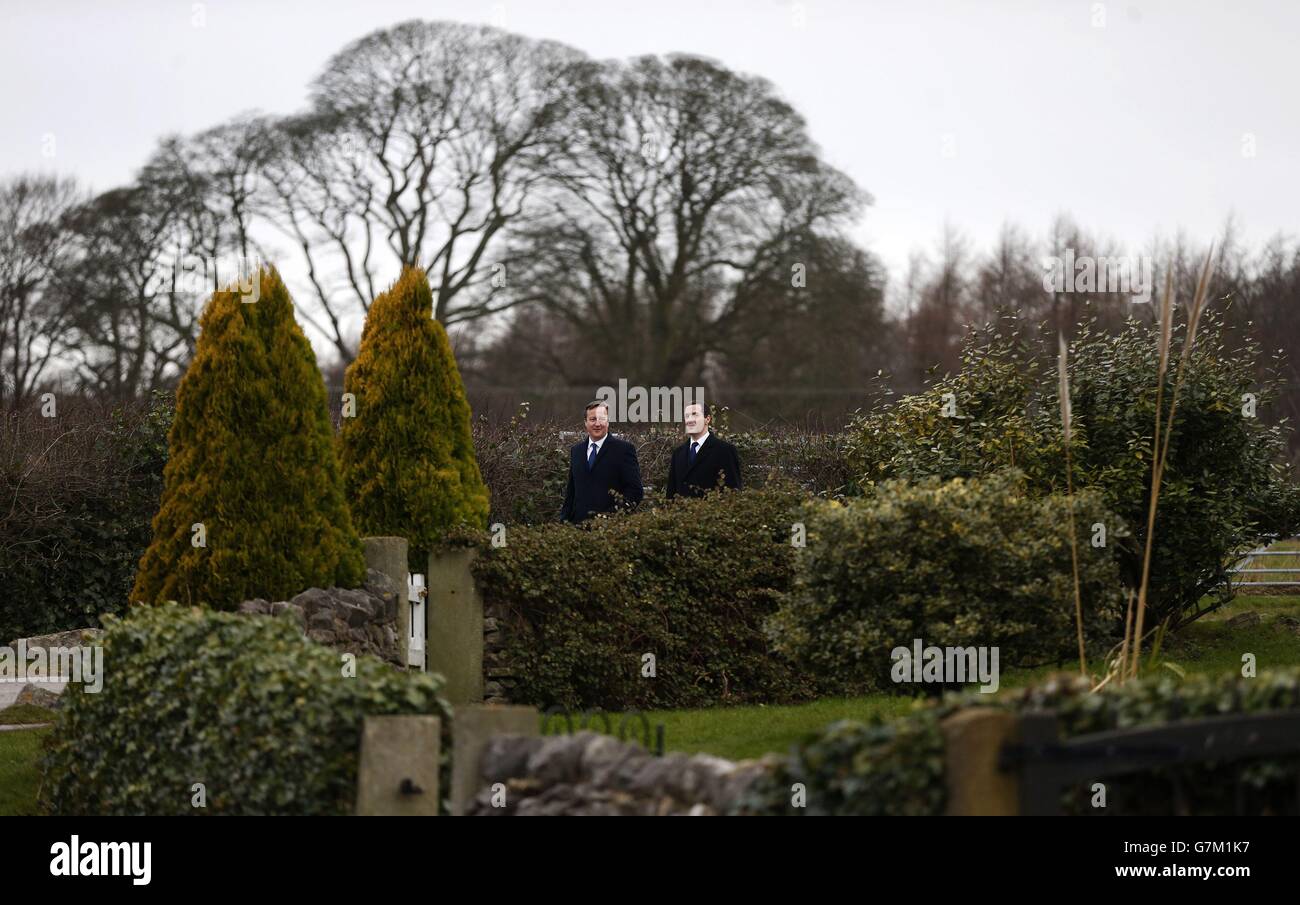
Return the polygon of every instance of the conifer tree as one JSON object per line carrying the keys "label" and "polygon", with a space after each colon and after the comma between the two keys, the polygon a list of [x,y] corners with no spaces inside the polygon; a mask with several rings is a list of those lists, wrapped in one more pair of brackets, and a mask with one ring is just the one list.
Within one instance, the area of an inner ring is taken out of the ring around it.
{"label": "conifer tree", "polygon": [[370,307],[356,358],[345,374],[345,391],[354,397],[356,412],[343,420],[341,459],[347,496],[358,527],[366,535],[396,535],[409,539],[412,561],[418,566],[441,535],[457,524],[485,528],[489,512],[489,497],[476,460],[471,431],[471,415],[461,378],[444,328],[432,315],[432,294],[424,271],[407,267],[389,290],[379,296]]}
{"label": "conifer tree", "polygon": [[192,362],[178,386],[160,509],[153,521],[153,540],[141,560],[131,600],[154,603],[170,600],[230,609],[246,598],[284,600],[309,587],[357,587],[365,580],[364,554],[345,502],[324,385],[312,348],[295,319],[291,297],[276,270],[261,270],[256,301],[246,302],[237,290],[215,292],[205,308]]}

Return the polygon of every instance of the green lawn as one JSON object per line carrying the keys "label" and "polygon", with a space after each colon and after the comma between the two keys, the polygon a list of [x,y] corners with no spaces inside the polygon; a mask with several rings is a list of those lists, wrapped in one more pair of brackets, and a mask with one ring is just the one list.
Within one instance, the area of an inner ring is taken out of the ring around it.
{"label": "green lawn", "polygon": [[0,732],[0,816],[16,816],[31,815],[36,812],[36,793],[39,781],[38,765],[41,739],[50,729],[35,729],[4,732]]}
{"label": "green lawn", "polygon": [[[739,706],[687,711],[663,711],[649,714],[651,723],[665,725],[665,747],[671,751],[708,753],[731,759],[755,758],[769,752],[785,753],[794,742],[836,720],[847,718],[866,720],[877,714],[887,719],[904,714],[913,704],[914,699],[886,693],[848,699],[825,699],[799,706]],[[1255,654],[1257,669],[1300,664],[1300,636],[1289,626],[1279,621],[1280,616],[1300,617],[1300,596],[1242,596],[1223,609],[1194,623],[1166,644],[1161,656],[1190,674],[1240,672],[1243,653]],[[1008,670],[1002,673],[999,692],[1027,685],[1061,669],[1049,667],[1032,670]],[[1224,622],[1236,615],[1252,611],[1260,614],[1263,622],[1257,626],[1229,628]],[[1098,674],[1105,670],[1098,661],[1090,666]]]}
{"label": "green lawn", "polygon": [[665,746],[667,750],[691,753],[704,752],[732,759],[756,758],[768,752],[783,752],[808,733],[842,719],[866,720],[875,715],[891,718],[903,715],[917,704],[912,698],[884,694],[855,698],[822,699],[805,704],[785,706],[761,705],[713,708],[704,710],[661,711],[648,714],[652,726],[661,723],[665,725]]}

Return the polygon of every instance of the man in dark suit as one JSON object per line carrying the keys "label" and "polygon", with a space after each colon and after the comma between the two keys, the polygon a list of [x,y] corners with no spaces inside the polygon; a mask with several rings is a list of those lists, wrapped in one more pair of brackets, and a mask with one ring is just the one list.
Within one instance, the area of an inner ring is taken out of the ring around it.
{"label": "man in dark suit", "polygon": [[588,437],[571,448],[569,474],[560,521],[578,523],[600,513],[613,511],[616,507],[629,508],[642,501],[643,489],[636,450],[633,444],[608,435],[608,407],[599,401],[586,405],[585,427]]}
{"label": "man in dark suit", "polygon": [[736,489],[741,488],[741,465],[736,448],[710,432],[711,412],[707,402],[687,406],[683,415],[688,441],[675,449],[671,458],[666,487],[666,497],[685,496],[701,496],[720,485]]}

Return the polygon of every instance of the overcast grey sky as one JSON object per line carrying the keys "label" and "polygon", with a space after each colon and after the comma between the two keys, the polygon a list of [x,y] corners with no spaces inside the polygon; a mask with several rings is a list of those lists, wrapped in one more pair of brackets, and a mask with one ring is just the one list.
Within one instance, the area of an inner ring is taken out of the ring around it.
{"label": "overcast grey sky", "polygon": [[1280,229],[1294,235],[1300,198],[1300,3],[1290,0],[1088,2],[1081,0],[850,2],[823,0],[600,2],[406,2],[402,0],[117,0],[4,0],[0,39],[0,174],[51,169],[76,175],[98,190],[124,183],[164,133],[197,131],[247,109],[286,113],[304,104],[306,85],[333,52],[369,31],[412,18],[481,22],[564,42],[598,58],[674,52],[708,55],[735,69],[764,76],[803,114],[826,155],[876,198],[857,234],[898,275],[911,249],[933,249],[945,221],[962,230],[980,249],[987,248],[1004,222],[1016,222],[1041,237],[1056,214],[1068,211],[1082,226],[1133,247],[1182,228],[1195,241],[1206,241],[1234,214],[1246,241],[1258,242]]}

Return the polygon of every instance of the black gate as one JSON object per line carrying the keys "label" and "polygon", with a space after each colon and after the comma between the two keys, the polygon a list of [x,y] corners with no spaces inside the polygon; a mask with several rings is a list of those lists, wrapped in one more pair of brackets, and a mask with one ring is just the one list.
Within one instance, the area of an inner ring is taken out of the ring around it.
{"label": "black gate", "polygon": [[[1079,783],[1166,767],[1294,754],[1300,757],[1300,710],[1253,714],[1243,714],[1181,721],[1159,726],[1128,729],[1085,735],[1062,741],[1056,715],[1051,712],[1029,712],[1019,718],[1020,743],[1003,747],[998,767],[1019,772],[1020,813],[1024,815],[1054,815],[1062,813],[1061,796],[1064,789]],[[1174,794],[1178,810],[1188,811],[1186,793],[1175,779]],[[1239,777],[1235,795],[1238,813],[1244,813],[1245,789]],[[1300,811],[1300,765],[1296,771],[1296,805]]]}

